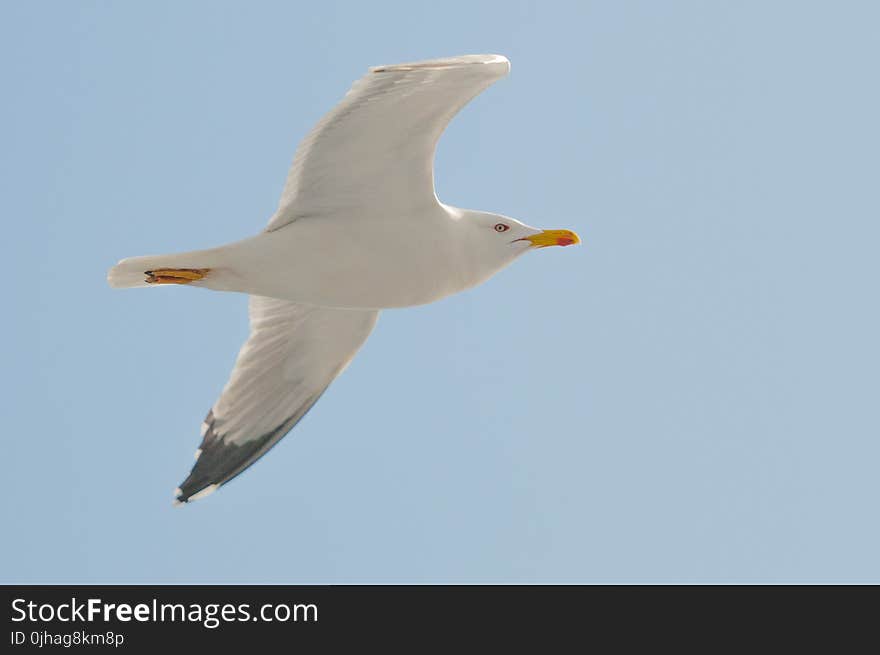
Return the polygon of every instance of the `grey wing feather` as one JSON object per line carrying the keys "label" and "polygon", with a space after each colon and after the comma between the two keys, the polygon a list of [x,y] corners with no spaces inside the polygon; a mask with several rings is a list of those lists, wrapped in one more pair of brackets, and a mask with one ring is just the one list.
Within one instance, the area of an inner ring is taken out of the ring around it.
{"label": "grey wing feather", "polygon": [[203,497],[242,472],[267,452],[301,420],[330,384],[348,364],[374,327],[379,312],[311,307],[276,299],[252,296],[250,302],[251,334],[241,350],[229,381],[203,424],[203,437],[192,472],[175,492],[177,502],[186,502]]}

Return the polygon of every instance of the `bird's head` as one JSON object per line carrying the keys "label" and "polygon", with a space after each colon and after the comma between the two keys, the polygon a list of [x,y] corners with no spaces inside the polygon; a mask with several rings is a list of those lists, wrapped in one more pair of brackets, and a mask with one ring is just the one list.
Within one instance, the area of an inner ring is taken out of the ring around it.
{"label": "bird's head", "polygon": [[567,246],[580,243],[580,238],[575,232],[565,229],[538,229],[506,216],[482,212],[471,212],[465,220],[471,233],[471,239],[483,256],[488,254],[490,259],[496,259],[502,267],[526,251],[549,246]]}
{"label": "bird's head", "polygon": [[540,229],[532,227],[512,218],[497,214],[467,210],[453,210],[450,214],[462,230],[466,230],[467,237],[459,241],[463,246],[462,255],[469,287],[487,279],[511,263],[521,255],[528,251],[549,246],[566,246],[580,243],[580,239],[575,232],[565,229]]}

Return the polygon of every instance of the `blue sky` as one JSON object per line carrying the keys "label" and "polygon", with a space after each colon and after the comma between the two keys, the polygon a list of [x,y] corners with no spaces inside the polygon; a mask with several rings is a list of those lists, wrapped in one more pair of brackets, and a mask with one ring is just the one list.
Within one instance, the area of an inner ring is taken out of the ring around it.
{"label": "blue sky", "polygon": [[[877,3],[866,2],[447,2],[439,3],[6,2],[0,9],[3,255],[7,316],[2,323],[4,456],[0,581],[10,583],[172,583],[880,581],[880,475],[878,255],[880,236]],[[254,467],[206,501],[172,509],[171,493],[190,468],[201,420],[222,387],[247,329],[245,297],[187,289],[110,291],[105,270],[121,257],[218,245],[259,231],[274,210],[297,141],[370,65],[474,52],[499,52],[512,59],[512,73],[461,112],[439,144],[437,191],[450,204],[505,213],[537,226],[575,228],[584,245],[531,253],[479,288],[426,307],[385,312],[363,351],[292,434]]]}

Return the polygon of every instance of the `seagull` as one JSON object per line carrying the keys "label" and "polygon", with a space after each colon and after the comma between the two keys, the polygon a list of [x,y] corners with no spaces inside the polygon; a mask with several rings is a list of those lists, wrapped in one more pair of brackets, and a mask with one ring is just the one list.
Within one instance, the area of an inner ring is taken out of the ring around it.
{"label": "seagull", "polygon": [[567,229],[541,230],[500,214],[458,208],[441,202],[434,190],[433,165],[435,147],[446,125],[470,100],[509,72],[510,62],[501,55],[467,55],[371,68],[353,85],[340,103],[322,118],[297,148],[277,209],[261,234],[225,245],[186,253],[125,258],[108,271],[108,284],[115,288],[181,285],[249,294],[250,334],[239,353],[227,385],[201,425],[201,442],[192,471],[175,491],[175,505],[203,498],[247,469],[281,440],[303,417],[348,364],[373,330],[380,310],[426,304],[478,285],[531,249],[579,244],[579,236]]}

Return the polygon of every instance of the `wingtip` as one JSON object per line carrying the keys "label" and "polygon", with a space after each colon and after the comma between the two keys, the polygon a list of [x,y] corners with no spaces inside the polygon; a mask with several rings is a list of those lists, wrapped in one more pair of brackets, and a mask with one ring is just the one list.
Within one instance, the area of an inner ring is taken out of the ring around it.
{"label": "wingtip", "polygon": [[403,71],[452,68],[464,65],[481,64],[505,64],[509,72],[510,62],[505,56],[497,54],[477,54],[425,60],[388,65],[375,66],[370,68],[370,72],[375,73]]}
{"label": "wingtip", "polygon": [[213,493],[220,485],[215,483],[207,486],[197,492],[185,497],[183,492],[180,487],[176,488],[174,492],[174,497],[173,504],[175,507],[187,504],[193,501],[202,499]]}

